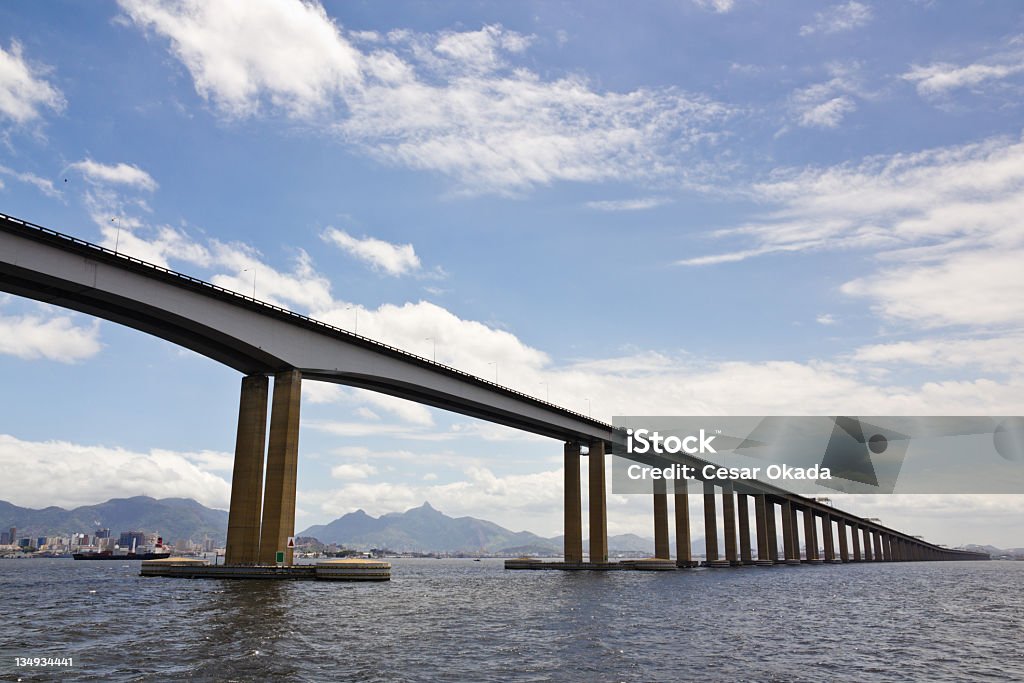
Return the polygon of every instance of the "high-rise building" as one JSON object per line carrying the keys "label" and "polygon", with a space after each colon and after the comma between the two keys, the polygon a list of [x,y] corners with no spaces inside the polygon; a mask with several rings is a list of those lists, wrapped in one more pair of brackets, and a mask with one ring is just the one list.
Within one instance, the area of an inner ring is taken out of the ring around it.
{"label": "high-rise building", "polygon": [[143,546],[146,542],[146,533],[139,531],[128,531],[126,532],[121,532],[118,542],[118,544],[121,548],[130,549],[134,546]]}
{"label": "high-rise building", "polygon": [[15,544],[17,539],[16,532],[16,527],[9,527],[9,544]]}
{"label": "high-rise building", "polygon": [[4,531],[0,533],[0,545],[8,545],[12,542],[8,531]]}
{"label": "high-rise building", "polygon": [[43,546],[47,545],[47,541],[46,537],[41,536],[36,539],[37,540],[36,547],[39,548],[43,547]]}
{"label": "high-rise building", "polygon": [[109,528],[105,528],[103,529],[98,529],[95,533],[95,539],[111,538],[111,532]]}

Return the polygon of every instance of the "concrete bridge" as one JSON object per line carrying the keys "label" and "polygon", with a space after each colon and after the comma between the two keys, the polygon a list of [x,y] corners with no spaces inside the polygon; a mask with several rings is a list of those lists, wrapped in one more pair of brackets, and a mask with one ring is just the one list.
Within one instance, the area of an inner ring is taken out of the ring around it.
{"label": "concrete bridge", "polygon": [[[230,503],[226,563],[239,565],[274,564],[278,552],[285,551],[285,564],[293,563],[286,541],[294,532],[301,382],[303,378],[365,388],[556,439],[565,445],[565,568],[608,568],[605,455],[620,436],[613,426],[503,386],[215,285],[0,213],[0,290],[103,318],[157,336],[243,372]],[[704,481],[704,521],[708,566],[725,566],[872,561],[988,559],[988,555],[946,549],[814,500],[759,482],[745,482],[741,488]],[[657,491],[652,498],[657,558],[669,560],[668,499],[673,496],[678,566],[692,566],[688,491]],[[584,563],[581,504],[581,458],[588,461],[590,558]],[[724,514],[724,557],[719,554],[717,515]],[[751,506],[757,557],[752,557]],[[274,378],[267,435],[270,376]],[[777,553],[781,525],[783,554]]]}

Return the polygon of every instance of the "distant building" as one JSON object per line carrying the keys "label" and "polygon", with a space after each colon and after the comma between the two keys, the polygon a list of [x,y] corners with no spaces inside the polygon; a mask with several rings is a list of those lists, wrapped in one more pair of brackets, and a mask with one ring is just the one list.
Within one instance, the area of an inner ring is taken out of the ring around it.
{"label": "distant building", "polygon": [[18,542],[18,546],[22,548],[27,548],[31,547],[31,538],[23,538]]}
{"label": "distant building", "polygon": [[46,537],[39,537],[35,540],[37,540],[36,547],[40,548],[47,545],[47,541]]}
{"label": "distant building", "polygon": [[128,531],[126,532],[121,532],[118,542],[118,544],[121,548],[130,549],[134,546],[138,547],[146,544],[146,533],[139,531]]}
{"label": "distant building", "polygon": [[105,528],[103,529],[99,529],[95,532],[94,539],[103,539],[111,537],[111,532],[109,528]]}
{"label": "distant building", "polygon": [[0,545],[8,545],[12,543],[9,532],[5,531],[0,533]]}
{"label": "distant building", "polygon": [[16,535],[16,527],[10,527],[8,536],[10,544],[15,544],[17,536]]}

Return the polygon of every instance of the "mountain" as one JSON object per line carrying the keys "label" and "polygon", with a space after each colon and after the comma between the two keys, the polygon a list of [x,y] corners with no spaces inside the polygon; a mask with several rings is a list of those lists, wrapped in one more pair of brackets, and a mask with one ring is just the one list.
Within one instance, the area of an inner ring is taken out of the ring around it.
{"label": "mountain", "polygon": [[[429,552],[481,552],[512,555],[527,554],[561,554],[564,547],[564,536],[545,538],[529,532],[514,532],[491,522],[471,517],[452,518],[425,503],[402,513],[389,513],[378,518],[369,515],[361,509],[343,516],[325,525],[315,525],[301,532],[299,536],[312,537],[323,543],[332,543],[358,549],[383,548],[396,551]],[[609,536],[609,552],[653,553],[653,540],[632,534]],[[703,539],[694,539],[694,552],[703,552]],[[590,543],[585,539],[583,548],[588,549]]]}
{"label": "mountain", "polygon": [[361,510],[347,514],[325,525],[315,525],[301,532],[300,536],[312,536],[324,543],[335,543],[358,549],[383,548],[398,551],[427,552],[481,552],[494,553],[523,551],[528,548],[535,552],[561,552],[561,546],[548,539],[529,532],[514,532],[488,521],[470,517],[453,518],[438,511],[428,503],[401,513],[392,513],[376,518]]}
{"label": "mountain", "polygon": [[160,500],[145,496],[112,499],[104,503],[78,507],[71,510],[51,506],[43,509],[24,508],[0,500],[0,529],[17,528],[18,537],[65,536],[79,531],[91,535],[99,528],[109,528],[114,536],[123,531],[135,530],[159,533],[169,543],[183,538],[200,541],[207,535],[218,544],[224,544],[227,527],[227,511],[208,508],[191,499],[169,498]]}

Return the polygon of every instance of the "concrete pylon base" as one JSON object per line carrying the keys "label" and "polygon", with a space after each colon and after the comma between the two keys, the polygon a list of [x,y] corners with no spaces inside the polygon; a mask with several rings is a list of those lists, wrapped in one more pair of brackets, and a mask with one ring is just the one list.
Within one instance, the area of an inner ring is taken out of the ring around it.
{"label": "concrete pylon base", "polygon": [[727,560],[713,560],[709,561],[703,561],[702,566],[709,568],[731,568],[733,565]]}
{"label": "concrete pylon base", "polygon": [[763,560],[759,559],[754,561],[754,566],[764,567],[768,567],[773,566],[776,564],[773,560],[767,559]]}
{"label": "concrete pylon base", "polygon": [[801,560],[797,559],[793,559],[791,558],[785,560],[785,564],[789,566],[797,566],[801,564]]}

